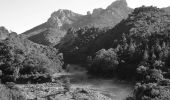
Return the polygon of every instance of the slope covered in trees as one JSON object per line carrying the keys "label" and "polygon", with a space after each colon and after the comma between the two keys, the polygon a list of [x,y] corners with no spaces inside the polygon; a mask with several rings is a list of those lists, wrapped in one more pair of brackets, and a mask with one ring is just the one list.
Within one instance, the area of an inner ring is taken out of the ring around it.
{"label": "slope covered in trees", "polygon": [[109,43],[113,42],[110,46],[111,49],[106,50],[104,49],[99,51],[93,56],[89,57],[89,65],[88,69],[90,73],[98,75],[106,76],[110,75],[114,76],[115,75],[121,78],[126,79],[130,79],[135,80],[139,82],[136,86],[134,93],[134,96],[130,99],[135,100],[161,100],[170,99],[169,90],[170,75],[169,71],[170,62],[169,64],[170,58],[170,15],[163,10],[155,7],[139,7],[141,8],[136,8],[132,14],[130,14],[128,18],[120,23],[114,28],[106,34],[107,40],[111,40]]}
{"label": "slope covered in trees", "polygon": [[[133,96],[127,99],[134,100],[170,100],[170,93],[169,95],[170,88],[170,28],[170,15],[166,10],[153,7],[146,7],[142,6],[144,7],[137,8],[129,15],[127,19],[123,20],[112,29],[92,27],[85,27],[77,29],[71,28],[64,37],[59,44],[55,45],[55,47],[61,49],[58,51],[52,47],[43,46],[46,45],[51,45],[51,42],[47,41],[44,37],[48,36],[51,37],[56,36],[56,31],[60,31],[60,27],[70,28],[67,26],[57,26],[62,24],[53,22],[50,28],[43,24],[39,27],[34,28],[33,31],[29,31],[26,35],[18,35],[14,33],[9,33],[5,28],[1,28],[0,31],[2,37],[0,41],[0,77],[2,82],[11,81],[20,83],[29,82],[45,82],[51,80],[51,74],[62,71],[62,66],[63,64],[62,59],[62,54],[59,54],[60,51],[64,54],[64,58],[66,63],[86,63],[88,72],[93,75],[105,77],[119,77],[120,79],[131,80],[138,82],[135,87]],[[111,8],[120,8],[116,5],[122,4],[123,0],[119,0],[119,2],[114,3],[105,10],[99,9],[95,12],[100,15],[105,14],[104,11],[109,11],[107,12],[115,10]],[[68,24],[73,25],[69,20],[74,21],[77,19],[70,17],[66,21],[61,19],[64,24]],[[74,14],[68,11],[66,11],[69,16]],[[57,16],[53,16],[54,18],[63,17],[58,15],[57,12]],[[34,43],[30,41],[32,39],[40,44]],[[89,14],[89,15],[85,17],[94,16]],[[59,11],[64,15],[66,13]],[[38,38],[43,35],[43,38]],[[123,8],[124,8],[126,4],[125,2]],[[53,39],[49,40],[53,42]],[[54,38],[54,44],[56,42]],[[43,43],[44,45],[38,45]]]}
{"label": "slope covered in trees", "polygon": [[[103,29],[92,27],[82,27],[84,28],[76,29],[72,29],[68,30],[68,32],[66,36],[61,40],[60,44],[59,44],[54,47],[59,48],[60,52],[62,52],[64,54],[64,58],[65,62],[70,63],[84,62],[86,59],[87,55],[90,55],[96,52],[100,48],[101,50],[101,44],[97,42],[96,41],[97,38],[103,36],[106,32],[109,29]],[[75,58],[72,58],[73,57]]]}
{"label": "slope covered in trees", "polygon": [[[58,46],[64,54],[65,61],[70,63],[82,62],[86,62],[87,58],[88,65],[88,69],[89,73],[99,76],[109,77],[118,76],[119,78],[137,81],[141,83],[136,85],[134,96],[133,98],[137,100],[161,100],[169,97],[168,93],[169,89],[164,86],[169,87],[169,81],[170,75],[169,77],[170,55],[170,15],[164,9],[160,9],[155,7],[146,7],[142,6],[144,7],[137,8],[132,12],[126,20],[123,20],[112,29],[85,28],[82,28],[78,30],[71,29],[73,30],[68,31],[68,35],[64,39],[68,40],[59,45]],[[66,39],[72,36],[72,39]]]}
{"label": "slope covered in trees", "polygon": [[4,40],[1,40],[0,43],[0,66],[1,78],[2,82],[11,81],[18,82],[23,83],[21,82],[26,82],[30,81],[31,82],[35,82],[50,81],[50,75],[54,73],[62,71],[62,64],[63,66],[62,58],[62,54],[58,54],[58,52],[56,49],[40,45],[34,43],[28,40],[23,37],[13,33],[10,33],[8,37]]}

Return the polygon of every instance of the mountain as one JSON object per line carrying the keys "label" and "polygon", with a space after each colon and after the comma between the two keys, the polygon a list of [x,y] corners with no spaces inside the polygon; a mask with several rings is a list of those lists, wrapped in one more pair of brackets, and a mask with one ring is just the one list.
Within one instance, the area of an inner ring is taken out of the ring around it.
{"label": "mountain", "polygon": [[132,9],[128,7],[126,0],[118,0],[114,2],[105,9],[100,9],[102,8],[96,9],[94,9],[92,15],[91,20],[92,20],[91,24],[93,24],[98,27],[112,27],[118,23],[123,19],[127,18],[128,16],[128,14],[130,14],[132,10]]}
{"label": "mountain", "polygon": [[23,33],[22,35],[24,35],[30,40],[34,42],[39,44],[48,45],[57,44],[60,40],[60,38],[64,37],[65,33],[66,35],[66,30],[76,21],[78,20],[80,16],[83,16],[78,14],[77,14],[69,10],[65,10],[61,9],[57,11],[52,13],[50,19],[49,17],[48,21],[36,27],[34,27],[34,28]]}
{"label": "mountain", "polygon": [[145,39],[146,37],[155,33],[156,34],[168,34],[169,30],[169,26],[168,21],[169,23],[169,17],[166,12],[165,12],[161,9],[149,7],[140,7],[142,8],[137,8],[129,15],[128,19],[124,20],[123,20],[113,28],[111,29],[101,29],[93,27],[91,28],[82,28],[75,30],[73,29],[68,31],[68,34],[64,37],[59,45],[56,45],[56,48],[59,48],[62,53],[63,51],[64,55],[65,61],[70,63],[87,61],[86,60],[87,56],[92,55],[99,50],[103,48],[108,49],[113,46],[115,46],[117,42],[121,40],[123,34],[129,34],[126,36],[131,37],[135,37],[136,41],[140,42],[141,39]]}
{"label": "mountain", "polygon": [[88,26],[101,27],[99,28],[108,27],[113,27],[122,20],[122,19],[127,18],[128,14],[131,13],[132,9],[127,6],[127,4],[126,0],[118,0],[114,2],[105,9],[100,8],[96,9],[94,9],[91,15],[88,11],[87,15],[83,15],[75,13],[69,10],[67,10],[61,9],[57,11],[52,13],[50,19],[49,17],[48,21],[23,33],[28,39],[36,43],[46,45],[55,45],[61,42],[59,41],[67,34],[67,30],[70,28],[74,28],[77,29],[80,27]]}
{"label": "mountain", "polygon": [[[170,99],[169,91],[170,91],[170,58],[170,14],[166,11],[162,9],[154,7],[148,7],[142,6],[142,7],[134,9],[134,11],[129,15],[127,19],[123,20],[113,28],[105,30],[93,27],[86,27],[75,30],[73,29],[69,29],[66,39],[70,41],[65,42],[62,47],[60,51],[64,53],[64,58],[66,63],[81,63],[86,64],[87,68],[89,74],[98,76],[103,77],[117,77],[121,79],[128,80],[133,82],[137,82],[134,90],[133,97],[130,97],[129,100],[161,100]],[[70,37],[73,38],[71,41],[69,39]]]}
{"label": "mountain", "polygon": [[[84,59],[84,61],[88,61],[87,68],[89,73],[93,75],[104,77],[117,77],[122,79],[133,80],[133,82],[137,82],[134,89],[134,93],[132,95],[128,100],[161,100],[170,99],[169,91],[170,91],[170,61],[170,14],[162,9],[154,7],[146,7],[142,6],[142,7],[136,9],[131,13],[127,19],[123,20],[112,29],[108,31],[101,36],[96,38],[94,42],[98,43],[98,47],[95,43],[94,45],[82,52],[79,52],[83,49],[78,47],[82,47],[84,48],[90,46],[90,41],[87,46],[84,40],[90,40],[84,36],[79,39],[74,39],[79,42],[75,42],[76,45],[74,47],[79,49],[69,50],[71,54],[79,55],[78,62],[85,54],[88,60]],[[96,50],[95,54],[90,54],[85,51]],[[68,58],[72,60],[76,57],[75,56]],[[82,32],[86,32],[87,30]],[[83,46],[81,45],[83,42]]]}

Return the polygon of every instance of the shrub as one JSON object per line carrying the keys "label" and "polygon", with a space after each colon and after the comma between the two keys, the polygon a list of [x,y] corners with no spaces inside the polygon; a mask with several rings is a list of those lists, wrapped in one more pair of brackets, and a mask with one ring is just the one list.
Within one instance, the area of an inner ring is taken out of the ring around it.
{"label": "shrub", "polygon": [[119,64],[116,52],[115,53],[114,49],[109,49],[107,50],[103,49],[99,51],[98,51],[95,56],[92,60],[91,64],[88,69],[89,73],[94,74],[92,75],[111,76],[113,75],[115,70],[117,69],[117,65]]}

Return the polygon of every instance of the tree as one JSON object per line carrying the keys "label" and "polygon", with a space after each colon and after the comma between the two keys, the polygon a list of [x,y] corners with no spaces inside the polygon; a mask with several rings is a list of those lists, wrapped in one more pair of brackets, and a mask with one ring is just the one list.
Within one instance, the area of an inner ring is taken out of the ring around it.
{"label": "tree", "polygon": [[162,69],[165,65],[165,63],[160,60],[155,60],[153,64],[153,67],[157,69]]}
{"label": "tree", "polygon": [[155,69],[151,69],[149,73],[150,73],[150,77],[151,77],[150,81],[153,82],[157,82],[163,80],[164,78],[162,74],[162,71],[160,70]]}
{"label": "tree", "polygon": [[143,60],[147,61],[149,57],[148,51],[146,50],[145,49],[143,56]]}
{"label": "tree", "polygon": [[[35,79],[39,79],[40,80],[44,79],[46,82],[49,77],[45,77],[48,76],[50,74],[52,74],[60,71],[62,67],[61,67],[63,63],[62,60],[63,59],[61,54],[58,54],[58,51],[55,49],[51,47],[48,47],[36,44],[26,39],[19,35],[15,34],[14,35],[10,35],[7,39],[0,41],[0,70],[2,71],[3,75],[0,77],[3,83],[8,82],[22,82],[20,81],[27,83],[27,81],[31,81]],[[42,75],[46,74],[45,75],[45,76]]]}
{"label": "tree", "polygon": [[154,52],[152,54],[152,60],[155,60],[156,58],[156,56]]}
{"label": "tree", "polygon": [[135,53],[136,45],[134,43],[130,42],[129,49],[130,54],[131,54]]}
{"label": "tree", "polygon": [[119,64],[116,52],[115,53],[114,49],[112,49],[104,50],[106,49],[102,49],[98,51],[95,56],[92,60],[92,63],[90,67],[89,68],[89,72],[93,73],[94,74],[102,75],[107,76],[112,76],[114,72],[117,68],[118,63]]}
{"label": "tree", "polygon": [[147,77],[149,68],[142,65],[141,65],[137,68],[137,72],[141,77],[142,79],[140,80],[145,80]]}

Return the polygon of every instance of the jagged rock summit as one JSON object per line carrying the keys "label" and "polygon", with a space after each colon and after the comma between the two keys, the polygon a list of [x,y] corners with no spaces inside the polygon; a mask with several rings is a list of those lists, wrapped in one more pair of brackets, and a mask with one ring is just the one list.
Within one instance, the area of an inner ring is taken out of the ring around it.
{"label": "jagged rock summit", "polygon": [[108,5],[107,9],[111,9],[118,8],[127,7],[128,5],[126,0],[118,0],[114,2],[109,6]]}
{"label": "jagged rock summit", "polygon": [[63,9],[59,9],[59,10],[52,13],[50,18],[44,23],[27,31],[23,33],[28,39],[36,43],[42,44],[45,45],[55,45],[61,42],[59,41],[66,35],[67,31],[69,28],[73,28],[78,29],[79,27],[90,26],[102,28],[107,27],[113,27],[123,19],[127,18],[128,14],[132,12],[132,9],[127,6],[127,4],[126,0],[118,0],[114,2],[105,9],[101,8],[94,9],[92,13],[87,13],[87,15],[83,15],[75,13],[69,10]]}
{"label": "jagged rock summit", "polygon": [[68,28],[62,26],[66,25],[70,25],[74,23],[78,18],[78,17],[82,16],[82,15],[75,13],[70,10],[63,9],[59,9],[58,11],[52,13],[50,18],[49,18],[47,22],[50,27],[52,27],[62,29],[66,29]]}

